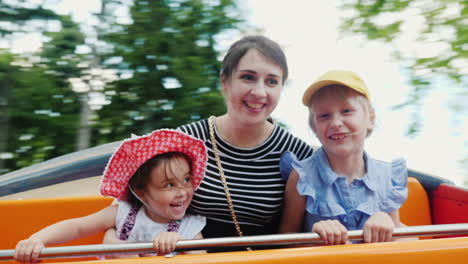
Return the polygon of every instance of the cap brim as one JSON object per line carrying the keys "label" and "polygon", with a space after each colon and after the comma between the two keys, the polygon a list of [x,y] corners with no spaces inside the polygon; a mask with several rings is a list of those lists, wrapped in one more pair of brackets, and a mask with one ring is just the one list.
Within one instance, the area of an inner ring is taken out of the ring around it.
{"label": "cap brim", "polygon": [[320,89],[326,86],[331,85],[343,85],[348,87],[348,85],[342,82],[341,82],[334,80],[321,80],[316,82],[315,82],[307,88],[303,96],[302,101],[304,105],[308,107],[310,103],[310,101],[313,95]]}

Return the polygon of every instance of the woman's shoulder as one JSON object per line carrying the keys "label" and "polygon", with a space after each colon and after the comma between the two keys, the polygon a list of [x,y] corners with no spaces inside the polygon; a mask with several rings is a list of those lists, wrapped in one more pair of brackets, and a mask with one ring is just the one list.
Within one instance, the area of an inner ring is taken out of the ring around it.
{"label": "woman's shoulder", "polygon": [[296,136],[289,131],[277,124],[275,124],[275,128],[273,133],[274,137],[272,143],[280,147],[284,147],[284,152],[287,151],[291,152],[300,160],[304,159],[311,156],[314,150],[309,144],[302,139]]}
{"label": "woman's shoulder", "polygon": [[202,119],[197,121],[180,126],[177,129],[182,131],[183,132],[202,140],[209,138],[208,130],[209,132],[208,123],[208,119]]}

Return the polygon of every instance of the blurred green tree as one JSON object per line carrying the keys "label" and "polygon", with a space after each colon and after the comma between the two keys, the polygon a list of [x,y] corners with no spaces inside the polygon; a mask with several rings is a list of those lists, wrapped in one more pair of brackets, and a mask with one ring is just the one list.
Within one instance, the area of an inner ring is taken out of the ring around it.
{"label": "blurred green tree", "polygon": [[216,36],[226,30],[235,29],[240,20],[235,1],[231,0],[210,1],[194,0],[166,1],[154,1],[134,0],[130,8],[130,16],[131,22],[127,24],[113,25],[114,31],[103,35],[103,39],[113,47],[113,52],[108,54],[104,63],[110,67],[118,70],[121,79],[106,86],[106,94],[110,104],[106,105],[98,112],[99,118],[97,129],[97,144],[121,139],[130,136],[130,133],[143,134],[158,128],[171,128],[223,112],[225,107],[219,88],[219,78],[220,64]]}
{"label": "blurred green tree", "polygon": [[413,88],[407,100],[394,108],[413,107],[413,119],[408,129],[408,135],[416,135],[421,128],[422,122],[420,115],[420,110],[424,97],[434,88],[435,82],[447,84],[446,91],[452,95],[451,106],[455,112],[464,116],[468,110],[466,102],[468,98],[468,50],[467,46],[468,40],[468,1],[460,0],[437,0],[433,1],[417,0],[345,0],[341,8],[348,13],[343,20],[342,27],[343,32],[357,33],[371,40],[376,40],[391,44],[395,56],[402,64],[409,76],[409,83]]}
{"label": "blurred green tree", "polygon": [[47,21],[56,20],[59,16],[51,10],[42,8],[41,4],[32,6],[20,0],[21,1],[0,1],[0,24],[0,36],[5,37],[13,34],[17,34],[40,31],[44,30],[45,25],[37,22],[42,21]]}
{"label": "blurred green tree", "polygon": [[18,54],[13,54],[6,50],[1,51],[0,70],[0,128],[2,132],[0,138],[0,173],[18,169],[42,161],[74,151],[79,115],[79,106],[78,95],[72,91],[68,79],[81,75],[80,70],[77,66],[81,59],[75,52],[77,45],[84,43],[84,37],[77,24],[73,22],[69,16],[61,16],[48,9],[44,9],[40,4],[34,4],[23,1],[9,1],[8,3],[0,2],[0,33],[3,37],[2,42],[9,42],[7,46],[13,46],[15,38],[32,33],[39,33],[44,40],[42,50],[35,54],[26,53]]}
{"label": "blurred green tree", "polygon": [[76,118],[67,114],[73,111],[73,103],[63,93],[63,89],[45,72],[46,68],[37,67],[26,61],[22,61],[13,55],[5,52],[0,55],[0,87],[5,90],[2,94],[7,94],[8,100],[1,100],[6,104],[1,106],[2,120],[8,120],[8,133],[2,133],[2,139],[6,141],[2,154],[4,158],[2,172],[11,171],[73,151],[74,147],[69,140],[69,133],[75,133],[74,125]]}
{"label": "blurred green tree", "polygon": [[[76,50],[79,45],[84,45],[85,41],[85,36],[80,30],[79,25],[72,20],[70,16],[60,16],[60,30],[56,32],[45,32],[44,35],[50,39],[43,43],[42,51],[38,53],[39,61],[35,65],[43,70],[43,73],[48,77],[50,82],[53,82],[54,88],[52,91],[47,91],[53,93],[52,98],[56,98],[56,100],[51,100],[53,110],[60,115],[52,119],[56,124],[57,131],[53,131],[56,134],[53,145],[55,149],[48,158],[69,153],[78,149],[76,145],[77,139],[80,132],[80,120],[83,114],[80,110],[83,104],[82,93],[73,90],[70,80],[82,77],[85,73],[85,69],[81,65],[85,59],[83,55],[77,54]],[[87,115],[82,118],[89,118]]]}
{"label": "blurred green tree", "polygon": [[[58,100],[56,87],[46,74],[48,68],[43,64],[34,65],[38,57],[31,54],[12,54],[6,49],[0,51],[0,129],[1,133],[0,140],[0,173],[20,168],[55,156],[59,153],[66,153],[67,149],[55,147],[54,137],[52,128],[62,131],[62,122],[58,120],[59,111],[51,104]],[[47,31],[54,22],[60,23],[61,17],[51,10],[42,8],[42,5],[34,4],[24,1],[0,1],[0,33],[2,44],[11,47],[16,38],[32,33],[41,33]]]}
{"label": "blurred green tree", "polygon": [[[77,24],[68,16],[62,16],[41,7],[50,1],[35,3],[19,0],[0,4],[0,34],[5,37],[1,41],[8,40],[10,48],[18,33],[40,32],[43,41],[41,50],[34,54],[13,54],[7,50],[0,52],[0,174],[74,151],[77,145],[101,144],[128,137],[130,133],[142,134],[160,127],[173,127],[225,111],[219,87],[218,75],[220,66],[217,36],[238,25],[240,16],[234,0],[127,1],[101,0],[101,10],[96,14],[99,24],[90,26],[85,24],[85,36]],[[90,120],[95,116],[89,104],[93,93],[100,95],[106,94],[107,98],[97,120]],[[130,13],[125,24],[113,12],[128,5]],[[95,128],[92,143],[89,130],[94,121]],[[115,80],[115,73],[119,74],[119,80],[106,85],[109,80]],[[77,47],[88,51],[77,53]]]}

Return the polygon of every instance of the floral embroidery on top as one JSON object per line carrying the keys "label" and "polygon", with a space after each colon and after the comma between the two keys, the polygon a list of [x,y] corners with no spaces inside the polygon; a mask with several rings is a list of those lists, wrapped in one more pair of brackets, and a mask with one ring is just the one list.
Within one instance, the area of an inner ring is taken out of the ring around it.
{"label": "floral embroidery on top", "polygon": [[127,216],[121,231],[120,234],[119,238],[122,240],[127,240],[129,236],[130,232],[133,228],[134,224],[135,226],[136,217],[141,206],[132,206]]}
{"label": "floral embroidery on top", "polygon": [[167,230],[167,232],[178,232],[180,226],[181,220],[174,220],[170,222],[169,222]]}

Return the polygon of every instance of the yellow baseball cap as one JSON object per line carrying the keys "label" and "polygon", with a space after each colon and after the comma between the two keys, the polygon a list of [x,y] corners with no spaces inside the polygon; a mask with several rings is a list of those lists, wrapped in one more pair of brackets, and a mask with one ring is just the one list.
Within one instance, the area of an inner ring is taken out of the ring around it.
{"label": "yellow baseball cap", "polygon": [[325,86],[337,84],[346,86],[362,94],[370,101],[369,91],[366,85],[362,79],[355,73],[350,71],[340,70],[333,70],[328,72],[327,72],[321,76],[313,83],[307,88],[303,95],[302,101],[305,106],[309,106],[310,101],[313,95],[320,89]]}

